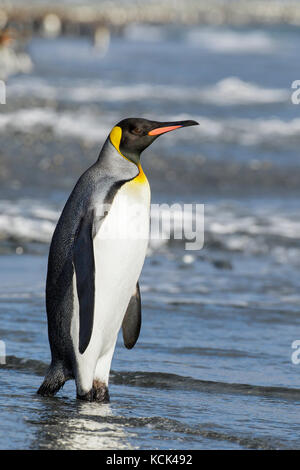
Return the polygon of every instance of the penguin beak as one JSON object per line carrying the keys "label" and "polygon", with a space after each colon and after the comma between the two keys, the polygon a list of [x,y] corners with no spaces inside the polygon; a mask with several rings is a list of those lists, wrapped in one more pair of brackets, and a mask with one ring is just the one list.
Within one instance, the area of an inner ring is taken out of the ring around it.
{"label": "penguin beak", "polygon": [[195,125],[199,125],[199,123],[195,121],[191,120],[185,120],[187,121],[169,122],[161,123],[159,126],[153,129],[149,132],[148,131],[148,135],[153,136],[157,136],[174,130],[182,127],[186,127]]}

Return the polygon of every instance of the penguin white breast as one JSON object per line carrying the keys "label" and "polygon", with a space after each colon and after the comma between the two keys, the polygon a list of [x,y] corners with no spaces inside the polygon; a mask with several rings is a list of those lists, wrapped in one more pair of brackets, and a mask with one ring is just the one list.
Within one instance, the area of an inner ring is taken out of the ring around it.
{"label": "penguin white breast", "polygon": [[146,178],[143,174],[123,185],[115,196],[112,204],[94,240],[95,276],[95,304],[93,332],[88,350],[93,349],[98,356],[104,354],[114,343],[123,320],[130,299],[133,294],[144,263],[149,238],[150,188]]}

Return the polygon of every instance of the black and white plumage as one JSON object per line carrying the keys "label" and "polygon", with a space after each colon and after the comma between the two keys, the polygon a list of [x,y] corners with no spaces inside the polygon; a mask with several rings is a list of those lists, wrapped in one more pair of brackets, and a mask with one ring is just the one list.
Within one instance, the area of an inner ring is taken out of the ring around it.
{"label": "black and white plumage", "polygon": [[[118,333],[121,327],[126,348],[133,348],[138,338],[141,325],[141,302],[138,281],[144,261],[148,243],[150,200],[150,187],[140,165],[140,153],[161,134],[180,127],[197,124],[194,120],[174,123],[163,123],[133,118],[122,121],[113,128],[102,149],[98,160],[80,177],[65,206],[55,229],[50,247],[46,288],[46,302],[49,340],[52,358],[50,366],[38,393],[47,396],[53,396],[68,379],[75,378],[78,398],[89,400],[107,401],[109,373]],[[130,208],[138,208],[133,217]]]}

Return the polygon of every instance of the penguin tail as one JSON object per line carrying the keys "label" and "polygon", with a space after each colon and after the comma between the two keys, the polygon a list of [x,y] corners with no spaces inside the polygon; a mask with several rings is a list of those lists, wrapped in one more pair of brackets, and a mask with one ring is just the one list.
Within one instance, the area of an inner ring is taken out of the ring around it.
{"label": "penguin tail", "polygon": [[55,395],[69,378],[65,374],[63,366],[59,363],[51,364],[47,372],[44,380],[37,392],[41,396],[51,397]]}

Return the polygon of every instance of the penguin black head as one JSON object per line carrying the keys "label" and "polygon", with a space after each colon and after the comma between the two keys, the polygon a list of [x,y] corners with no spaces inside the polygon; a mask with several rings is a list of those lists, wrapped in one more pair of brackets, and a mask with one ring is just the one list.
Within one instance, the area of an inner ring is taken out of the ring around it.
{"label": "penguin black head", "polygon": [[128,118],[119,122],[112,130],[109,137],[111,142],[121,155],[138,165],[140,159],[140,155],[158,136],[176,129],[178,128],[190,126],[199,124],[196,121],[190,120],[171,122],[164,122],[152,121],[141,118]]}

